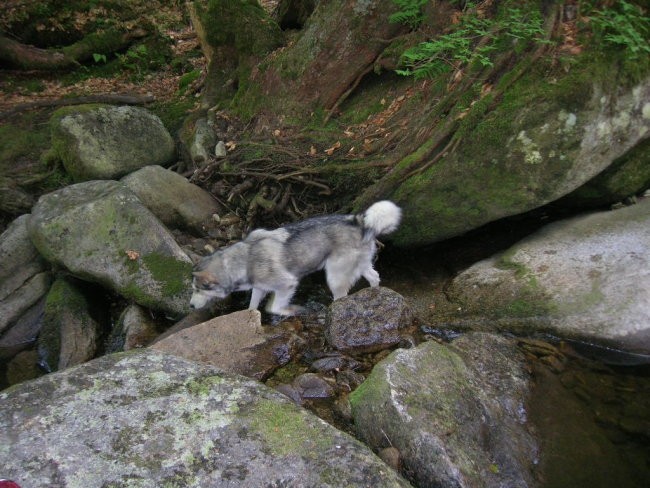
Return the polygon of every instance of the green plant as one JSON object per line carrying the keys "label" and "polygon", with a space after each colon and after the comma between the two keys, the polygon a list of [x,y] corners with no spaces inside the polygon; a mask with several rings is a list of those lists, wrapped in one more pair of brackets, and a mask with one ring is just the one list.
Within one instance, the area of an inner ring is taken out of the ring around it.
{"label": "green plant", "polygon": [[[490,56],[492,52],[501,49],[505,44],[523,48],[533,41],[539,43],[544,42],[543,20],[540,12],[535,9],[526,10],[516,7],[506,7],[498,18],[492,19],[479,15],[474,4],[468,3],[466,11],[452,31],[408,49],[401,55],[401,68],[395,71],[399,74],[421,78],[433,77],[450,70],[456,65],[475,63],[481,66],[492,66],[493,62]],[[401,3],[409,0],[400,0]]]}
{"label": "green plant", "polygon": [[473,16],[466,17],[456,30],[427,42],[423,42],[407,50],[402,54],[400,63],[403,68],[395,71],[400,75],[412,75],[416,78],[422,78],[433,77],[450,70],[455,63],[468,63],[472,61],[476,61],[483,65],[491,64],[488,54],[494,47],[486,44],[474,50],[477,41],[484,36],[488,35],[490,27],[489,21]]}
{"label": "green plant", "polygon": [[147,45],[141,44],[130,48],[124,55],[117,55],[121,63],[125,68],[140,74],[145,63],[146,65],[146,60],[148,53]]}
{"label": "green plant", "polygon": [[105,54],[93,53],[93,59],[95,63],[97,63],[101,62],[105,64],[107,61],[107,57]]}
{"label": "green plant", "polygon": [[392,23],[400,23],[405,24],[413,28],[415,28],[420,25],[424,17],[421,9],[428,3],[428,0],[393,0],[393,2],[401,9],[389,17],[389,21]]}
{"label": "green plant", "polygon": [[624,48],[629,59],[637,59],[650,53],[650,44],[647,39],[650,34],[650,19],[643,13],[642,8],[622,0],[615,3],[617,7],[594,11],[591,17],[591,21],[595,34],[607,43]]}
{"label": "green plant", "polygon": [[201,76],[201,70],[195,69],[181,76],[178,83],[179,89],[179,93],[183,94],[193,82]]}

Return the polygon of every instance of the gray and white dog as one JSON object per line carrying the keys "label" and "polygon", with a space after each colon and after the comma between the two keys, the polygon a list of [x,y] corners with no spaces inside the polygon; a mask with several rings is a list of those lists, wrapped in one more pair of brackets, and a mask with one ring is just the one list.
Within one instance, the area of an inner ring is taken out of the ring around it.
{"label": "gray and white dog", "polygon": [[379,275],[373,267],[373,261],[377,250],[376,237],[396,231],[401,219],[401,209],[390,201],[381,201],[372,205],[363,213],[351,215],[327,215],[289,224],[272,231],[261,229],[254,230],[243,241],[220,250],[202,259],[197,265],[193,274],[193,294],[190,302],[191,308],[201,308],[214,298],[224,298],[232,292],[252,289],[249,309],[257,309],[262,299],[271,291],[274,295],[265,308],[271,313],[281,315],[293,315],[301,309],[290,303],[301,278],[324,268],[328,285],[335,299],[345,296],[362,275],[374,287],[379,286]]}

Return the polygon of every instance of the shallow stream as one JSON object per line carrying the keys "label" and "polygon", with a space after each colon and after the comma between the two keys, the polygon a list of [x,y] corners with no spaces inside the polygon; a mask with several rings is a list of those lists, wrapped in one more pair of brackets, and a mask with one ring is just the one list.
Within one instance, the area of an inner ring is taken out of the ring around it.
{"label": "shallow stream", "polygon": [[[533,389],[528,408],[529,428],[533,429],[541,444],[541,451],[536,467],[537,475],[545,488],[647,487],[650,479],[650,358],[544,335],[515,338],[526,355],[533,380]],[[408,299],[415,307],[419,322],[413,336],[413,344],[426,340],[449,341],[462,332],[439,329],[434,319],[434,311],[444,298],[444,288],[449,279],[472,264],[507,248],[545,223],[546,218],[533,215],[522,221],[505,221],[465,236],[429,248],[408,251],[387,247],[380,252],[377,267],[384,285],[397,291]],[[344,389],[339,389],[339,398],[326,400],[305,400],[304,405],[326,420],[353,434],[353,425],[347,416]],[[321,338],[320,325],[306,320],[304,325],[315,339],[303,360],[280,370],[267,382],[272,386],[289,381],[291,377],[309,370],[307,363],[327,349]],[[305,283],[295,301],[299,303],[310,300],[320,303],[329,303],[323,277],[316,276]],[[353,372],[360,377],[351,378],[353,388],[388,351],[383,351],[377,354],[354,357],[359,363]]]}

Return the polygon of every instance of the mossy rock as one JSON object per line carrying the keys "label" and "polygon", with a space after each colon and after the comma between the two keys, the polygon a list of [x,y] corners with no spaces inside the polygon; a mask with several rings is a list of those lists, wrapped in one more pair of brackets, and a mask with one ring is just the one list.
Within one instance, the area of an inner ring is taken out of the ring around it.
{"label": "mossy rock", "polygon": [[65,168],[75,181],[118,178],[147,165],[168,165],[175,160],[175,145],[171,136],[158,117],[143,108],[126,106],[118,107],[93,106],[82,106],[55,112],[51,120],[52,140],[52,148],[57,157],[62,161]]}
{"label": "mossy rock", "polygon": [[218,368],[147,350],[105,356],[85,364],[43,377],[27,384],[14,386],[0,393],[0,430],[7,435],[0,447],[0,463],[3,467],[3,476],[20,480],[23,486],[54,487],[63,477],[68,487],[108,486],[171,487],[243,486],[250,487],[289,486],[406,488],[410,485],[376,457],[368,447],[297,406],[281,394],[256,381],[225,373]]}
{"label": "mossy rock", "polygon": [[29,233],[34,245],[45,258],[80,278],[103,286],[146,307],[164,311],[173,315],[182,315],[188,311],[191,291],[191,261],[176,243],[172,235],[124,184],[113,181],[91,181],[73,185],[41,197],[35,206],[29,224]]}
{"label": "mossy rock", "polygon": [[416,150],[401,161],[394,170],[367,191],[358,201],[359,207],[369,204],[378,192],[385,198],[390,198],[403,208],[403,223],[393,239],[396,244],[406,246],[428,244],[459,235],[498,219],[526,212],[559,199],[609,171],[617,173],[613,191],[604,190],[602,184],[596,183],[600,199],[614,200],[622,193],[633,193],[644,189],[648,180],[647,164],[642,165],[647,150],[646,135],[650,128],[650,77],[631,85],[613,86],[599,74],[603,67],[584,60],[565,76],[549,81],[534,70],[508,86],[503,78],[505,92],[498,101],[488,95],[471,106],[459,123],[450,145],[457,141],[456,149],[445,154],[434,164],[417,171],[416,161],[422,166],[435,156],[436,132]]}
{"label": "mossy rock", "polygon": [[360,437],[376,450],[395,446],[400,452],[405,470],[416,486],[531,486],[532,453],[536,451],[535,441],[519,420],[529,388],[528,376],[521,357],[513,343],[505,338],[489,334],[475,333],[466,335],[448,346],[430,341],[412,349],[396,351],[376,365],[369,377],[351,394],[350,399],[356,429]]}
{"label": "mossy rock", "polygon": [[650,270],[650,252],[647,244],[650,240],[650,200],[643,199],[637,204],[614,211],[596,212],[548,225],[500,255],[477,263],[457,276],[445,291],[451,303],[444,320],[448,326],[506,330],[527,334],[550,332],[557,336],[581,340],[642,354],[650,354]]}
{"label": "mossy rock", "polygon": [[[99,323],[93,316],[93,306],[88,298],[81,289],[84,285],[71,279],[59,278],[52,285],[46,299],[43,322],[38,341],[39,363],[46,371],[54,371],[85,362],[93,358],[100,348],[101,344],[101,327]],[[92,288],[86,284],[84,289]]]}

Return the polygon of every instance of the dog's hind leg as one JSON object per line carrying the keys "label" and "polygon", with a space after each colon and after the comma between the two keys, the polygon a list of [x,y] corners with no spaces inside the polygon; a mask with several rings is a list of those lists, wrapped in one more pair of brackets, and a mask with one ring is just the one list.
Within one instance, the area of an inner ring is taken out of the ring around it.
{"label": "dog's hind leg", "polygon": [[325,266],[327,284],[331,291],[334,300],[346,296],[351,288],[357,280],[359,276],[355,269],[351,269],[351,265],[355,263],[350,263],[349,259],[344,257],[343,259],[329,258]]}
{"label": "dog's hind leg", "polygon": [[260,303],[266,295],[268,293],[265,291],[257,288],[253,288],[252,290],[250,303],[249,306],[249,310],[254,310],[258,308]]}
{"label": "dog's hind leg", "polygon": [[362,276],[367,280],[371,287],[375,287],[379,286],[380,278],[378,272],[373,268],[371,264],[363,271]]}

